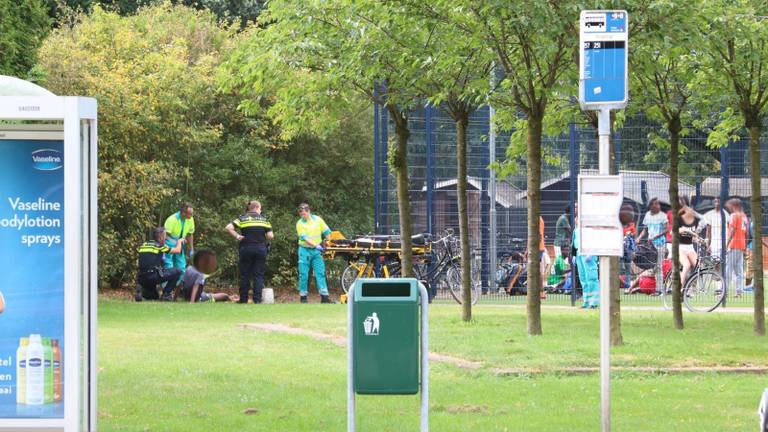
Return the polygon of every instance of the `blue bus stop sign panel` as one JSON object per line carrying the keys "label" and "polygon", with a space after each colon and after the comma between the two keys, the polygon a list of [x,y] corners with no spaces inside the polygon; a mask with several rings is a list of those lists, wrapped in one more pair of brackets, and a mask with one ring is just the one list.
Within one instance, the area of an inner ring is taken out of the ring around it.
{"label": "blue bus stop sign panel", "polygon": [[580,101],[583,107],[595,109],[603,107],[621,108],[626,104],[628,75],[627,71],[628,57],[627,45],[628,27],[628,17],[625,11],[586,11],[581,14],[580,51]]}

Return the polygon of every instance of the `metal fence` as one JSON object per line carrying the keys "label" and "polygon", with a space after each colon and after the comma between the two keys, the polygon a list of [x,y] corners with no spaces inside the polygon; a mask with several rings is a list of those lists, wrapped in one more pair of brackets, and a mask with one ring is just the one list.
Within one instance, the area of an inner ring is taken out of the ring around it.
{"label": "metal fence", "polygon": [[[490,128],[492,112],[487,106],[472,113],[468,133],[468,204],[470,239],[479,268],[476,273],[482,286],[482,302],[524,302],[524,295],[508,295],[497,282],[500,265],[510,251],[524,249],[527,235],[527,205],[525,159],[520,160],[517,173],[500,179],[490,167],[492,161],[505,161],[510,133],[493,133]],[[447,229],[458,231],[458,210],[456,200],[456,161],[455,124],[439,107],[427,106],[411,112],[409,123],[410,130],[409,153],[410,194],[414,232],[426,232],[439,236]],[[647,210],[650,199],[658,197],[665,212],[669,207],[669,169],[668,152],[656,139],[663,136],[663,128],[642,117],[630,117],[612,135],[615,156],[612,167],[624,177],[625,203],[632,206],[637,226]],[[697,211],[703,214],[711,209],[713,197],[740,197],[749,209],[749,158],[746,138],[730,144],[726,149],[711,149],[706,146],[706,135],[694,130],[682,139],[683,152],[680,159],[679,195],[688,197]],[[574,122],[564,134],[544,138],[545,161],[542,168],[541,211],[545,226],[545,242],[552,255],[556,221],[567,205],[572,208],[577,196],[577,178],[579,173],[597,173],[597,131],[587,124]],[[387,145],[394,132],[385,109],[374,107],[375,221],[377,234],[398,233],[398,213],[394,178],[387,165]],[[659,298],[635,293],[622,298],[625,303],[658,304]],[[550,293],[546,302],[571,303],[571,294]],[[737,298],[727,298],[728,305],[750,305],[752,296],[748,293]],[[763,208],[768,202],[768,177],[763,177]],[[761,150],[761,157],[768,158],[768,152]],[[762,140],[763,149],[768,140]]]}

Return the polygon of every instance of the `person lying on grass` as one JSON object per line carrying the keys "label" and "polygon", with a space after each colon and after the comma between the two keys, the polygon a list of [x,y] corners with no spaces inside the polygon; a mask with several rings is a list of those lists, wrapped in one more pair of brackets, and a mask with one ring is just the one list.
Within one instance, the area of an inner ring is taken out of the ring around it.
{"label": "person lying on grass", "polygon": [[200,302],[238,301],[238,296],[230,296],[225,293],[216,293],[210,294],[205,292],[204,288],[207,276],[215,272],[217,265],[216,255],[213,251],[204,249],[197,251],[193,258],[193,265],[186,268],[182,283],[182,295],[185,300],[191,303]]}

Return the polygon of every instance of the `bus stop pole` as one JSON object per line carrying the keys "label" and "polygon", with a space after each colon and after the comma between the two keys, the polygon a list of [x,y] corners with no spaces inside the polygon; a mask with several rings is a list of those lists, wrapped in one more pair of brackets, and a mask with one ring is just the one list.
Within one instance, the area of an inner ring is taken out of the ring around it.
{"label": "bus stop pole", "polygon": [[[600,371],[601,393],[601,432],[610,432],[611,427],[610,350],[610,289],[611,285],[610,276],[610,257],[601,255],[599,265],[600,305]],[[600,109],[598,113],[599,157],[599,175],[610,175],[610,109]]]}
{"label": "bus stop pole", "polygon": [[354,318],[354,303],[353,298],[354,283],[348,291],[347,304],[348,332],[347,354],[348,358],[347,379],[348,379],[347,392],[347,432],[355,432],[356,428],[355,419],[356,421],[356,404],[354,385],[354,335],[353,337],[354,326],[353,322]]}

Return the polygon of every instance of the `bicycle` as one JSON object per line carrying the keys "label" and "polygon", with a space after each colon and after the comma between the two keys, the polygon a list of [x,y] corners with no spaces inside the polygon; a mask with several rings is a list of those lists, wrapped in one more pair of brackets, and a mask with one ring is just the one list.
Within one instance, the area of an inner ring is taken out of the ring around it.
{"label": "bicycle", "polygon": [[[681,287],[683,302],[688,310],[692,312],[711,312],[723,303],[726,293],[726,286],[719,270],[720,264],[720,258],[712,255],[707,247],[704,239],[694,234],[698,257],[696,265],[692,268],[686,280],[682,282]],[[670,310],[672,306],[672,299],[671,276],[667,275],[664,281],[664,287],[662,291],[662,301],[666,310]]]}
{"label": "bicycle", "polygon": [[[368,255],[363,258],[359,257],[355,260],[350,261],[349,265],[343,271],[341,277],[341,286],[342,290],[346,295],[357,278],[371,278],[378,277],[385,278],[394,277],[399,274],[399,262],[395,262],[392,258],[372,255]],[[383,262],[377,263],[374,260],[384,258]]]}
{"label": "bicycle", "polygon": [[[451,297],[459,304],[463,304],[462,272],[459,253],[458,240],[454,235],[452,229],[447,229],[444,236],[434,241],[432,253],[425,256],[414,265],[414,270],[418,279],[424,282],[429,288],[433,288],[437,291],[446,289],[450,291]],[[479,281],[472,281],[470,289],[471,305],[476,304],[481,296],[481,287]],[[479,272],[475,277],[479,280]]]}

